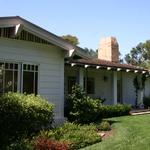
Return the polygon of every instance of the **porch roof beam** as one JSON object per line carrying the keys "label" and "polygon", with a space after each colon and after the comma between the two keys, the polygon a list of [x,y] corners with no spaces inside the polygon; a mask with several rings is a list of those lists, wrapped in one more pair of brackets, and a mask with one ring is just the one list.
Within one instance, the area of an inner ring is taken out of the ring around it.
{"label": "porch roof beam", "polygon": [[107,67],[107,70],[111,70],[111,67]]}
{"label": "porch roof beam", "polygon": [[130,69],[126,69],[126,72],[130,72]]}
{"label": "porch roof beam", "polygon": [[77,64],[75,63],[71,63],[71,67],[75,66]]}
{"label": "porch roof beam", "polygon": [[117,71],[121,71],[121,68],[117,68]]}
{"label": "porch roof beam", "polygon": [[100,69],[100,66],[96,66],[96,69]]}
{"label": "porch roof beam", "polygon": [[84,65],[85,68],[88,68],[90,66],[88,65]]}

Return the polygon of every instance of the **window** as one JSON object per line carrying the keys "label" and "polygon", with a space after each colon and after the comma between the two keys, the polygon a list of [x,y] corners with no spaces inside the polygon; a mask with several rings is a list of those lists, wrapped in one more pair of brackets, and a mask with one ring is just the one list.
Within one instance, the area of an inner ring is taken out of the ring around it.
{"label": "window", "polygon": [[26,92],[28,94],[34,93],[37,94],[38,84],[38,66],[36,65],[23,64],[19,63],[18,64],[16,63],[0,62],[0,94],[2,94],[10,91],[15,92]]}
{"label": "window", "polygon": [[38,66],[34,65],[30,65],[24,64],[23,67],[23,93],[26,92],[28,94],[34,93],[37,94],[37,90],[38,74]]}
{"label": "window", "polygon": [[94,78],[91,78],[87,77],[89,78],[84,78],[84,89],[87,94],[94,94],[95,92],[95,83]]}
{"label": "window", "polygon": [[68,93],[70,94],[72,90],[72,88],[76,83],[77,82],[76,77],[68,77]]}
{"label": "window", "polygon": [[15,92],[17,91],[18,77],[18,64],[12,63],[1,63],[0,61],[0,94],[2,94],[10,91]]}

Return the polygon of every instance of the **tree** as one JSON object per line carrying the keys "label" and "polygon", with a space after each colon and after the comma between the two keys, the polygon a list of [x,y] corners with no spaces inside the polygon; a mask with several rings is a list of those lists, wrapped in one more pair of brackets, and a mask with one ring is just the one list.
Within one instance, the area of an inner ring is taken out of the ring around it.
{"label": "tree", "polygon": [[74,45],[78,45],[79,43],[79,41],[77,37],[72,35],[68,35],[70,34],[66,35],[63,35],[62,38],[70,43]]}
{"label": "tree", "polygon": [[125,61],[129,64],[130,64],[143,67],[148,68],[150,68],[150,40],[147,40],[147,41],[143,43],[139,43],[136,47],[132,48],[133,49],[129,52],[131,53],[126,54],[125,57]]}

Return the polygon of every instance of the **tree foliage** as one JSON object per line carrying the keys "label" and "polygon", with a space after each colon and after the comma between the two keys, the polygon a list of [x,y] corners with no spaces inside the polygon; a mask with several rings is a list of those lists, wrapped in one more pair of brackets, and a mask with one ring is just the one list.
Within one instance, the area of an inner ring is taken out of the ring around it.
{"label": "tree foliage", "polygon": [[150,68],[150,40],[145,41],[147,42],[142,43],[142,42],[137,45],[136,47],[132,48],[133,49],[129,52],[131,53],[126,54],[125,59],[125,61],[129,64],[130,64],[143,67],[148,68]]}
{"label": "tree foliage", "polygon": [[63,35],[62,38],[68,42],[74,45],[78,45],[79,43],[79,41],[77,37],[72,35],[68,35],[70,34],[66,35]]}

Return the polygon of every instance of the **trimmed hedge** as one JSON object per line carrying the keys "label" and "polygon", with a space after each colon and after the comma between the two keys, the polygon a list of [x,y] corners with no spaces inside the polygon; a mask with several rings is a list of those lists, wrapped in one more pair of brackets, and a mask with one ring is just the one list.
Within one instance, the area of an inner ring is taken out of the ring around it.
{"label": "trimmed hedge", "polygon": [[117,117],[119,116],[130,115],[131,107],[130,105],[124,104],[118,104],[116,105],[101,105],[99,108],[98,113],[99,117],[97,117],[102,119],[103,118]]}
{"label": "trimmed hedge", "polygon": [[30,95],[15,93],[7,93],[0,97],[0,146],[3,145],[7,144],[10,142],[18,139],[24,135],[29,135],[38,131],[44,128],[51,128],[51,125],[53,121],[53,105],[48,102],[39,96],[36,96],[32,94]]}

